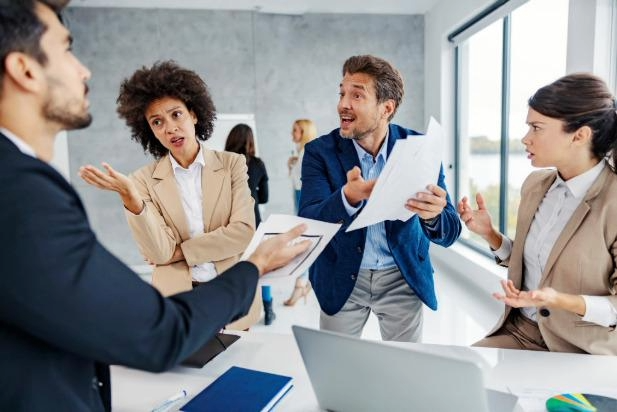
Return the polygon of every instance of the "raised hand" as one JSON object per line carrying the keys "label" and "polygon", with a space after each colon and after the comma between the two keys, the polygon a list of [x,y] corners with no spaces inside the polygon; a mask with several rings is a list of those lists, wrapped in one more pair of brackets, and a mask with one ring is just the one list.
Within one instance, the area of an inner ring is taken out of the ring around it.
{"label": "raised hand", "polygon": [[476,196],[477,209],[473,211],[467,197],[463,197],[461,201],[458,204],[458,211],[461,219],[469,230],[485,238],[494,230],[491,217],[486,207],[485,201],[483,197],[479,192]]}
{"label": "raised hand", "polygon": [[344,186],[343,191],[346,198],[350,205],[355,206],[361,201],[369,198],[376,181],[375,179],[366,181],[361,174],[361,169],[355,165],[352,169],[347,172],[347,184]]}
{"label": "raised hand", "polygon": [[82,166],[79,170],[79,176],[87,183],[100,189],[117,192],[120,196],[126,208],[135,214],[139,214],[143,208],[143,202],[136,189],[134,184],[128,177],[112,168],[108,163],[103,162],[102,165],[107,173],[91,165]]}
{"label": "raised hand", "polygon": [[418,192],[415,197],[408,199],[405,205],[407,209],[418,214],[419,217],[425,220],[431,219],[439,215],[445,207],[447,203],[446,196],[447,194],[445,190],[437,185],[432,184],[427,186],[428,192]]}

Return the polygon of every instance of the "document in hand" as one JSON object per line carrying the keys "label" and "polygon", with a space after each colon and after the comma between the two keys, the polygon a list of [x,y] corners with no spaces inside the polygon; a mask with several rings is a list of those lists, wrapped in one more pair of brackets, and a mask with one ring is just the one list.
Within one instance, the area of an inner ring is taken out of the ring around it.
{"label": "document in hand", "polygon": [[272,214],[264,221],[259,226],[241,259],[246,260],[261,242],[271,237],[289,230],[295,226],[304,222],[308,227],[304,234],[297,239],[297,241],[309,240],[311,244],[307,251],[298,256],[285,266],[267,274],[261,278],[280,277],[294,275],[299,275],[306,271],[319,255],[341,226],[340,224],[328,223],[316,220],[304,218],[292,215]]}
{"label": "document in hand", "polygon": [[203,411],[214,412],[248,412],[269,411],[273,409],[275,405],[293,386],[291,377],[233,366],[229,369],[179,410],[187,412],[199,412]]}
{"label": "document in hand", "polygon": [[415,196],[417,192],[426,191],[426,185],[437,183],[441,164],[443,141],[443,130],[437,121],[431,116],[426,135],[409,136],[405,139],[397,140],[395,144],[364,208],[347,229],[348,232],[387,220],[397,220],[406,221],[415,214],[405,208],[406,201]]}

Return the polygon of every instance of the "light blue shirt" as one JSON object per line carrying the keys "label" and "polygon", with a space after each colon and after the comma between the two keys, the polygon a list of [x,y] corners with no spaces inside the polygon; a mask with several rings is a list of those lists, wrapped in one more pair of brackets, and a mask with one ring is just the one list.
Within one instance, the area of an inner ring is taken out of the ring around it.
{"label": "light blue shirt", "polygon": [[[367,227],[367,234],[362,261],[360,267],[362,269],[381,270],[396,266],[394,259],[388,246],[384,221]],[[388,136],[387,134],[375,159],[371,154],[367,152],[354,140],[352,141],[356,150],[361,166],[362,175],[365,180],[369,180],[376,179],[382,171],[386,162],[387,154]],[[342,199],[347,212],[350,216],[357,212],[364,204],[365,200],[356,207],[350,206],[346,199],[342,188],[341,190]]]}

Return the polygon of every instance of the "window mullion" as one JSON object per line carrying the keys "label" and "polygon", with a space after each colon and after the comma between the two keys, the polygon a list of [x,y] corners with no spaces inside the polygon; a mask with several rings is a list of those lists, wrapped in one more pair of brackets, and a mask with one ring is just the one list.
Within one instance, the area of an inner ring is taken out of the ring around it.
{"label": "window mullion", "polygon": [[500,186],[499,229],[501,233],[507,234],[508,222],[508,169],[509,137],[509,109],[511,53],[510,54],[511,31],[511,17],[508,15],[503,18],[503,36],[502,59],[502,83],[501,106],[501,123],[500,162]]}

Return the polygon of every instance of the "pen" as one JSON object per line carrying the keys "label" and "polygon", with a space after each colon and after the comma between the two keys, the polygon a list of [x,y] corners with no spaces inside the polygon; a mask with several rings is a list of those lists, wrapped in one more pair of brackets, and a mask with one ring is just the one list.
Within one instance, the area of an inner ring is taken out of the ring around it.
{"label": "pen", "polygon": [[180,400],[184,398],[189,394],[186,390],[181,390],[181,391],[173,395],[152,410],[151,412],[162,412],[167,410],[171,405]]}

